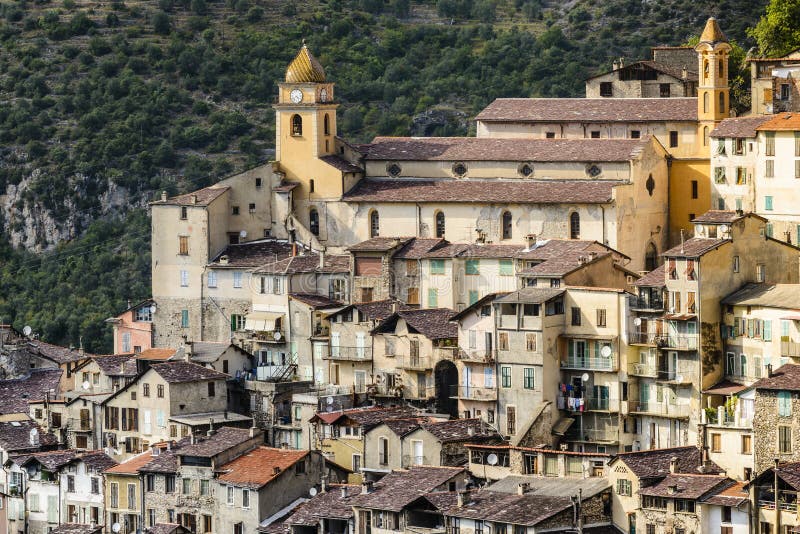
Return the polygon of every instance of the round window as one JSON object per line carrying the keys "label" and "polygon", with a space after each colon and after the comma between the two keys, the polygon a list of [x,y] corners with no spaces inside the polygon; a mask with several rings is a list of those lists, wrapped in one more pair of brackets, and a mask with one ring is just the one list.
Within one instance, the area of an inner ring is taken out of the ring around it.
{"label": "round window", "polygon": [[386,169],[389,176],[394,177],[398,177],[400,174],[402,170],[399,164],[395,163],[391,163],[387,165]]}
{"label": "round window", "polygon": [[468,169],[466,165],[462,162],[458,162],[453,164],[452,169],[453,174],[457,177],[462,177],[466,175]]}
{"label": "round window", "polygon": [[533,173],[533,167],[528,163],[522,163],[518,169],[519,174],[524,177],[530,177]]}
{"label": "round window", "polygon": [[596,164],[592,164],[592,165],[587,166],[586,172],[588,176],[593,177],[593,178],[598,176],[602,173],[602,169],[597,165]]}

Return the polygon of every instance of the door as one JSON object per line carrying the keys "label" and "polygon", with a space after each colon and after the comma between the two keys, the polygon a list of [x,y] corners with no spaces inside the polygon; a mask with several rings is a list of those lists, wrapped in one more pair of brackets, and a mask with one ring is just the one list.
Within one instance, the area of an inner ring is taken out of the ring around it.
{"label": "door", "polygon": [[595,397],[597,404],[597,409],[602,410],[609,410],[609,386],[595,386]]}
{"label": "door", "polygon": [[354,374],[355,381],[356,393],[362,393],[366,391],[366,371],[355,371]]}
{"label": "door", "polygon": [[143,434],[148,435],[152,435],[151,410],[143,410]]}
{"label": "door", "polygon": [[677,378],[678,362],[678,353],[673,351],[668,353],[668,380],[674,380]]}
{"label": "door", "polygon": [[423,445],[423,441],[419,440],[412,441],[413,451],[413,465],[424,465]]}
{"label": "door", "polygon": [[586,342],[581,340],[575,340],[574,343],[574,349],[575,361],[576,365],[582,368],[586,366]]}
{"label": "door", "polygon": [[423,399],[427,398],[427,382],[425,373],[417,373],[418,398]]}
{"label": "door", "polygon": [[640,406],[639,411],[647,411],[650,393],[649,392],[649,383],[645,382],[640,384],[640,396],[639,400],[640,402]]}
{"label": "door", "polygon": [[364,332],[356,332],[356,355],[358,359],[364,359],[365,355],[365,336]]}

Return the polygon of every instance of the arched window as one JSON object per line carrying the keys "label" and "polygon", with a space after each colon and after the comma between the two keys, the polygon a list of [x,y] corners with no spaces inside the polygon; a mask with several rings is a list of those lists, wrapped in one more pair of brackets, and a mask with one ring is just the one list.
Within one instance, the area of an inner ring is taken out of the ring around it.
{"label": "arched window", "polygon": [[703,72],[704,78],[706,78],[707,79],[709,75],[709,62],[706,58],[706,60],[704,60]]}
{"label": "arched window", "polygon": [[706,113],[708,112],[709,104],[709,94],[708,92],[704,92],[703,97],[703,112]]}
{"label": "arched window", "polygon": [[724,114],[725,110],[725,94],[720,92],[719,97],[719,112]]}
{"label": "arched window", "polygon": [[512,216],[510,211],[504,211],[502,217],[502,239],[512,239]]}
{"label": "arched window", "polygon": [[703,146],[708,146],[709,136],[709,129],[706,125],[703,129]]}
{"label": "arched window", "polygon": [[330,135],[330,122],[329,115],[325,113],[323,122],[324,124],[324,134],[326,135]]}
{"label": "arched window", "polygon": [[379,215],[377,211],[372,211],[369,218],[370,224],[370,238],[378,237],[380,234],[380,224]]}
{"label": "arched window", "polygon": [[719,76],[720,78],[724,78],[724,67],[725,63],[724,61],[724,57],[719,57],[718,60]]}
{"label": "arched window", "polygon": [[309,214],[309,227],[312,234],[319,237],[319,214],[317,208],[311,208]]}
{"label": "arched window", "polygon": [[292,132],[292,136],[302,136],[302,118],[298,115],[293,115],[291,120]]}
{"label": "arched window", "polygon": [[435,234],[437,238],[443,238],[445,234],[445,217],[444,212],[440,211],[435,214]]}
{"label": "arched window", "polygon": [[577,212],[573,212],[570,216],[570,239],[579,239],[580,235],[580,217]]}
{"label": "arched window", "polygon": [[653,270],[657,267],[657,249],[653,243],[649,243],[646,250],[645,257],[645,270],[649,272]]}

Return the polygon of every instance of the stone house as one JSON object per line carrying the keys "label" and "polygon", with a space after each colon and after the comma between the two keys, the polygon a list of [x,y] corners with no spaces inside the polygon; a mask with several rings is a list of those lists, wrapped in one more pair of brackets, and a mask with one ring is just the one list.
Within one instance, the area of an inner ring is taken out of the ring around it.
{"label": "stone house", "polygon": [[395,290],[397,276],[394,270],[395,264],[393,256],[415,238],[404,237],[373,237],[346,248],[352,257],[352,271],[351,282],[353,301],[363,303],[378,301],[385,301],[396,297]]}
{"label": "stone house", "polygon": [[113,348],[113,354],[126,354],[139,353],[153,347],[153,315],[156,309],[152,298],[131,306],[129,302],[128,308],[115,317],[108,318],[105,322],[111,324],[114,337]]}
{"label": "stone house", "polygon": [[260,532],[267,532],[271,534],[353,534],[354,515],[352,504],[354,497],[361,495],[361,485],[333,484],[328,486],[323,486],[321,492],[294,508],[288,518],[278,523],[274,523],[264,528],[259,529]]}
{"label": "stone house", "polygon": [[150,449],[131,457],[115,466],[107,468],[103,473],[105,508],[104,524],[113,530],[114,525],[119,525],[119,532],[125,534],[132,534],[145,527],[146,518],[142,504],[144,500],[139,469],[154,459],[154,450],[157,450],[156,455],[172,447],[172,442],[165,443],[154,443]]}
{"label": "stone house", "polygon": [[591,77],[586,80],[586,98],[669,98],[696,97],[698,78],[696,53],[693,47],[653,47],[651,51],[651,59],[636,61],[626,65],[622,59],[614,61],[612,70]]}
{"label": "stone house", "polygon": [[235,344],[228,342],[196,342],[188,341],[185,345],[185,354],[191,362],[208,367],[216,371],[235,377],[241,376],[245,373],[250,372],[253,367],[253,357],[247,352]]}
{"label": "stone house", "polygon": [[800,365],[789,363],[767,372],[763,378],[751,385],[755,392],[755,399],[752,425],[754,440],[753,448],[755,473],[760,473],[771,467],[778,458],[781,462],[796,462],[800,453],[800,431],[796,414],[800,413],[800,401],[797,394],[800,390]]}
{"label": "stone house", "polygon": [[500,435],[479,419],[456,419],[445,421],[429,421],[424,417],[386,420],[377,426],[367,431],[364,436],[364,461],[363,470],[385,473],[395,469],[402,469],[417,465],[446,466],[459,466],[464,464],[468,457],[466,443],[482,443],[500,441]]}
{"label": "stone house", "polygon": [[[679,447],[620,453],[610,459],[607,470],[609,482],[614,490],[612,501],[613,523],[615,527],[626,533],[645,532],[644,512],[640,492],[659,483],[669,475],[700,474],[720,475],[723,470],[708,460],[704,459],[700,449],[694,446]],[[720,476],[716,480],[723,480]]]}
{"label": "stone house", "polygon": [[764,534],[780,532],[790,532],[797,529],[800,524],[800,519],[798,515],[798,493],[800,486],[798,475],[800,475],[800,463],[795,462],[785,463],[775,461],[771,467],[766,468],[753,479],[748,486],[750,501],[753,506],[750,527],[749,531]]}
{"label": "stone house", "polygon": [[444,243],[444,238],[421,238],[417,237],[410,240],[392,256],[393,297],[411,306],[418,306],[422,303],[420,289],[420,262],[428,253]]}
{"label": "stone house", "polygon": [[757,141],[758,133],[756,128],[768,120],[770,116],[756,115],[745,117],[731,117],[720,122],[710,135],[712,139],[711,156],[711,206],[718,210],[732,210],[748,212],[756,211],[755,192],[761,170],[757,168],[758,152],[762,147]]}
{"label": "stone house", "polygon": [[214,413],[218,414],[216,420],[223,420],[228,406],[227,383],[228,375],[203,366],[185,361],[169,361],[164,363],[151,365],[148,370],[107,398],[103,403],[103,435],[105,444],[115,449],[115,457],[127,457],[147,449],[149,444],[177,438],[179,434],[188,435],[190,426],[168,422],[175,417],[201,413],[212,419]]}
{"label": "stone house", "polygon": [[408,407],[370,407],[368,408],[357,408],[331,412],[321,411],[315,414],[309,421],[312,425],[313,435],[313,443],[312,450],[319,450],[327,460],[341,467],[354,473],[353,481],[361,481],[360,475],[364,457],[364,446],[365,434],[372,428],[380,424],[384,420],[410,417],[416,415],[414,410]]}
{"label": "stone house", "polygon": [[240,532],[244,534],[255,533],[262,521],[309,493],[309,488],[316,486],[326,473],[323,457],[317,452],[270,448],[262,446],[245,453],[220,467],[215,483],[216,504],[214,510],[216,519],[215,532]]}
{"label": "stone house", "polygon": [[82,453],[68,461],[61,469],[60,486],[60,494],[63,498],[61,521],[67,523],[90,525],[103,525],[105,518],[105,486],[103,482],[103,471],[118,464],[103,451],[91,451]]}
{"label": "stone house", "polygon": [[75,369],[74,375],[74,383],[70,389],[85,393],[113,393],[134,379],[140,371],[138,361],[134,354],[119,354],[121,355],[94,356]]}
{"label": "stone house", "polygon": [[435,406],[437,412],[457,416],[457,402],[451,398],[452,387],[457,385],[458,376],[454,361],[457,350],[457,326],[449,320],[455,312],[445,308],[398,310],[378,324],[373,331],[373,355],[374,383],[368,392],[379,402],[393,403],[395,399],[402,398],[418,407]]}
{"label": "stone house", "polygon": [[800,57],[800,51],[795,50],[782,57],[773,58],[757,57],[748,57],[747,60],[750,64],[751,72],[751,112],[755,115],[770,114],[788,111],[797,111],[800,107],[800,101],[797,97],[796,91],[790,82],[790,78],[797,79],[796,63]]}

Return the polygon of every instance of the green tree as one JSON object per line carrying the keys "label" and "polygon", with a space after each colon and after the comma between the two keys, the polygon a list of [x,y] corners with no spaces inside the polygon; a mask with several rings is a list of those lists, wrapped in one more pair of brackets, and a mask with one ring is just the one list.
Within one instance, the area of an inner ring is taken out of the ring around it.
{"label": "green tree", "polygon": [[163,11],[158,11],[153,15],[152,20],[153,26],[153,30],[156,34],[163,35],[168,35],[171,30],[171,24],[169,15]]}
{"label": "green tree", "polygon": [[749,29],[748,33],[756,42],[761,53],[767,56],[778,57],[800,47],[800,0],[771,0],[766,8],[766,12],[760,19],[754,28]]}

